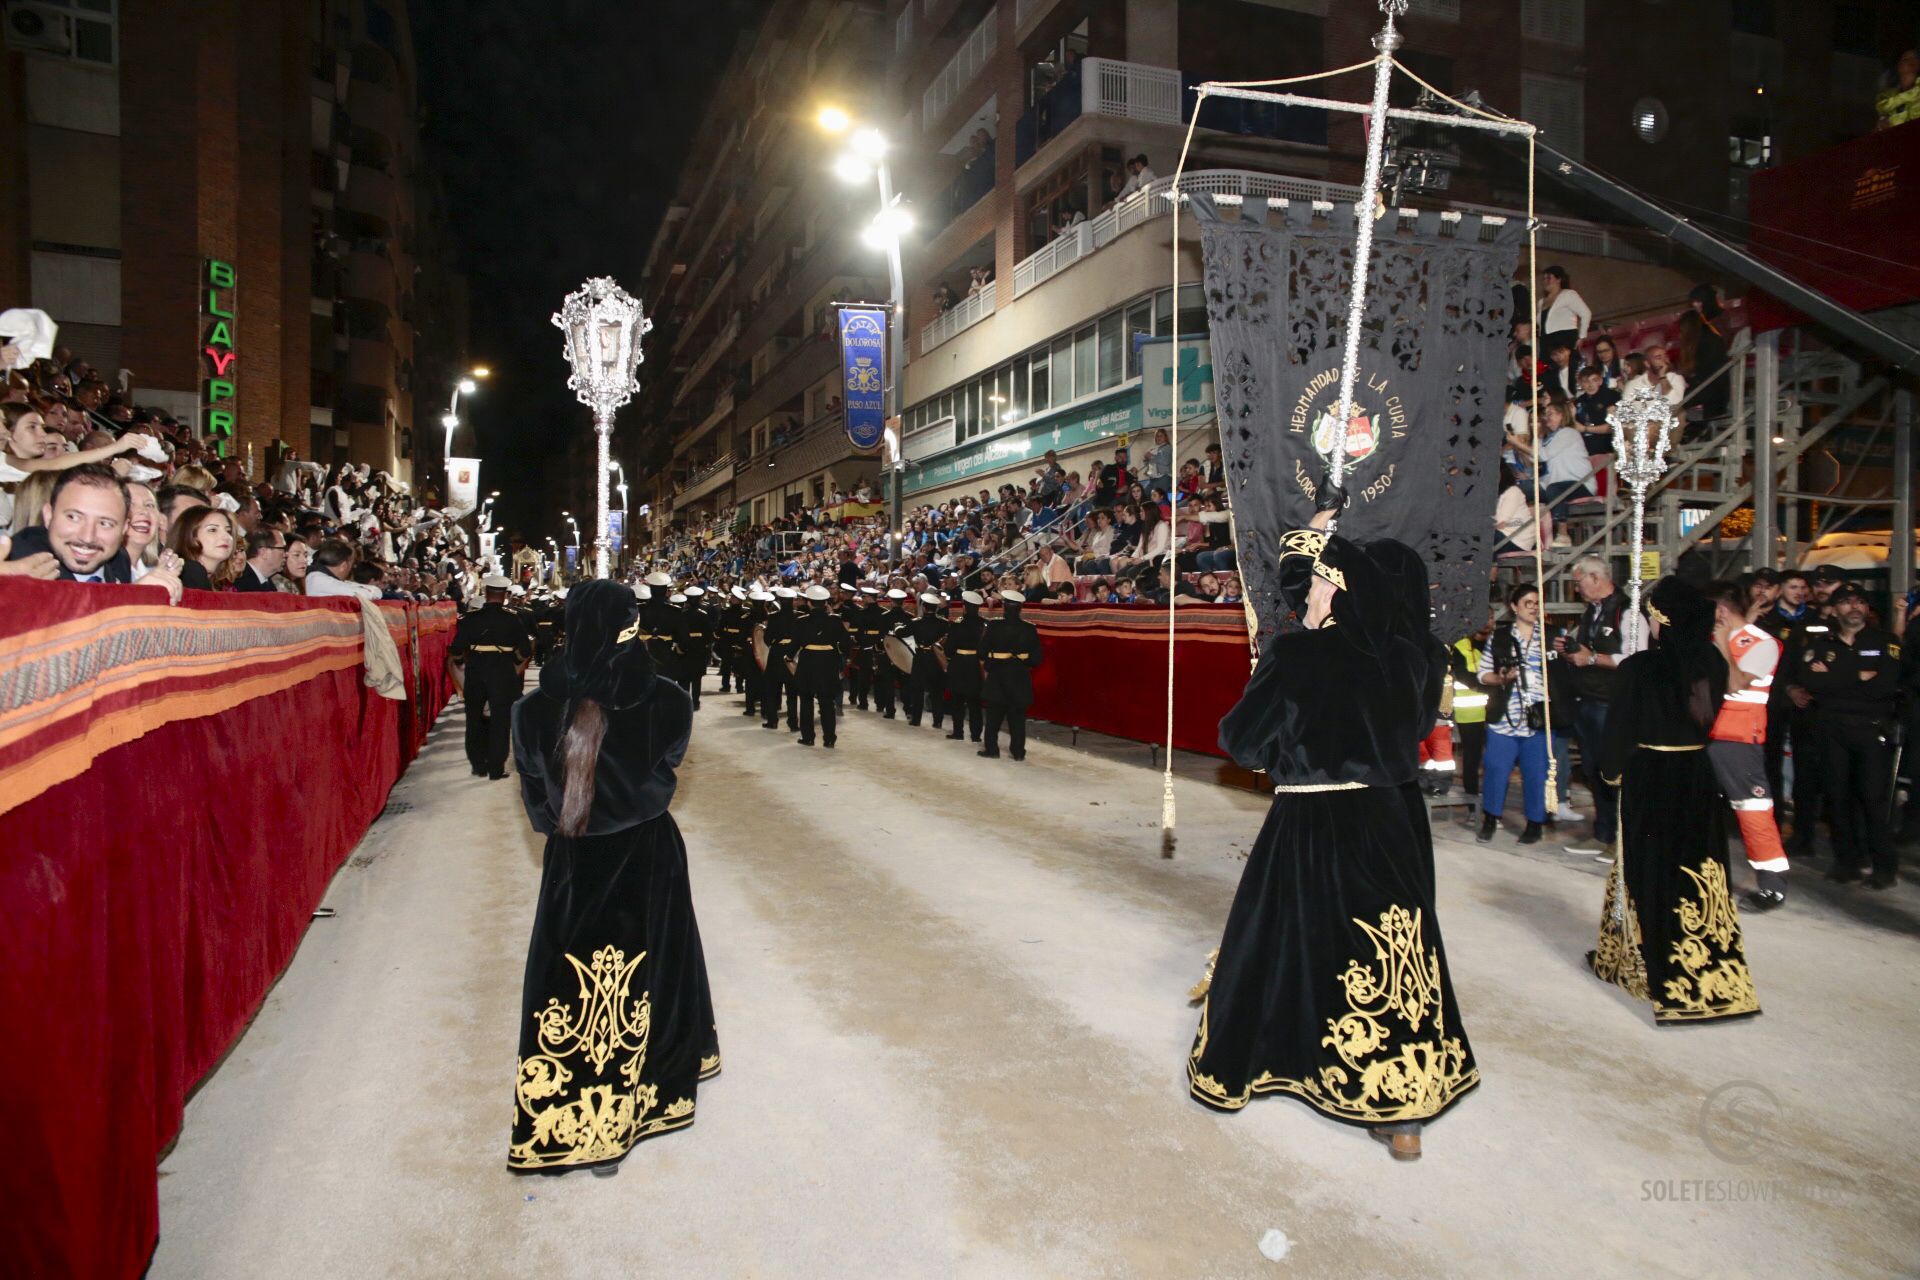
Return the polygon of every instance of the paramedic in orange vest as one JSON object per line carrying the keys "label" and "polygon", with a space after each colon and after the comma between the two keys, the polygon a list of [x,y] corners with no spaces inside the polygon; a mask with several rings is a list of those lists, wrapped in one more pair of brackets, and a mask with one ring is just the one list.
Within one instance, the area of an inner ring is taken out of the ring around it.
{"label": "paramedic in orange vest", "polygon": [[1751,597],[1747,588],[1736,582],[1716,584],[1709,592],[1716,605],[1714,639],[1728,663],[1727,692],[1710,734],[1709,756],[1720,787],[1735,812],[1739,830],[1758,887],[1743,900],[1750,910],[1767,911],[1785,904],[1788,861],[1775,818],[1774,801],[1768,785],[1765,755],[1769,693],[1782,650],[1779,641],[1751,621]]}

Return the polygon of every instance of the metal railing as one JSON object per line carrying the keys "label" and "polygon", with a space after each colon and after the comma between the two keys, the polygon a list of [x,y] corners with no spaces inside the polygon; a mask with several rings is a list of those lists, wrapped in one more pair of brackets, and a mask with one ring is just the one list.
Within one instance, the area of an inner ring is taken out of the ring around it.
{"label": "metal railing", "polygon": [[1175,69],[1104,58],[1086,58],[1082,64],[1082,112],[1147,122],[1179,125],[1184,123],[1181,111],[1181,73]]}
{"label": "metal railing", "polygon": [[923,96],[923,128],[931,129],[936,126],[948,107],[985,67],[995,51],[997,38],[997,7],[990,10],[929,85]]}
{"label": "metal railing", "polygon": [[998,281],[989,283],[978,293],[964,299],[921,330],[920,339],[920,353],[924,355],[954,336],[993,314],[997,308]]}
{"label": "metal railing", "polygon": [[721,356],[732,347],[738,336],[742,322],[741,313],[735,312],[728,324],[715,338],[686,375],[681,379],[673,400],[676,405],[682,400]]}

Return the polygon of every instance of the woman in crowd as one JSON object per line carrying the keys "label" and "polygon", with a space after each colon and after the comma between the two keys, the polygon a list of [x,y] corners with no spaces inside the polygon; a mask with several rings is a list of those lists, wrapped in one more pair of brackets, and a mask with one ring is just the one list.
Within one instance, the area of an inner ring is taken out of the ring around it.
{"label": "woman in crowd", "polygon": [[610,580],[589,580],[569,590],[565,612],[566,646],[542,670],[538,689],[513,706],[513,746],[526,812],[535,830],[547,837],[544,869],[525,972],[509,1170],[561,1174],[581,1167],[610,1175],[637,1142],[693,1124],[698,1083],[721,1069],[712,1002],[692,900],[685,848],[669,808],[693,724],[689,695],[656,670],[645,643],[637,639],[637,603],[631,590]]}
{"label": "woman in crowd", "polygon": [[1622,661],[1616,673],[1600,753],[1600,772],[1620,789],[1620,846],[1605,894],[1598,946],[1587,958],[1596,976],[1652,1003],[1656,1025],[1728,1019],[1760,1012],[1745,954],[1740,923],[1728,892],[1727,807],[1721,801],[1706,747],[1727,686],[1727,663],[1713,643],[1714,607],[1702,594],[1672,576],[1657,583],[1645,603],[1651,647]]}
{"label": "woman in crowd", "polygon": [[1510,619],[1496,626],[1480,658],[1477,678],[1490,694],[1487,716],[1488,730],[1481,795],[1482,817],[1477,839],[1483,843],[1491,841],[1505,807],[1510,774],[1517,762],[1521,771],[1526,824],[1519,843],[1538,843],[1547,815],[1545,791],[1548,768],[1548,746],[1542,703],[1547,699],[1539,595],[1533,584],[1521,583],[1509,593]]}
{"label": "woman in crowd", "polygon": [[1417,779],[1417,744],[1433,726],[1438,699],[1428,700],[1431,643],[1407,635],[1394,589],[1365,552],[1339,537],[1302,529],[1284,536],[1279,591],[1306,626],[1269,640],[1242,698],[1220,725],[1220,745],[1240,766],[1268,773],[1276,795],[1243,873],[1214,963],[1193,996],[1204,1003],[1187,1069],[1191,1096],[1209,1107],[1233,1112],[1261,1093],[1289,1094],[1334,1120],[1368,1129],[1404,1161],[1420,1157],[1422,1128],[1476,1085],[1479,1078],[1451,987],[1436,913],[1430,834],[1400,793]]}
{"label": "woman in crowd", "polygon": [[1147,451],[1142,463],[1142,475],[1147,489],[1158,488],[1170,488],[1173,478],[1172,455],[1169,432],[1165,429],[1156,429],[1152,447]]}
{"label": "woman in crowd", "polygon": [[283,569],[273,580],[277,589],[290,594],[303,594],[306,576],[311,564],[312,548],[306,539],[298,535],[290,535],[287,539],[287,551]]}
{"label": "woman in crowd", "polygon": [[14,488],[12,515],[8,531],[16,535],[27,528],[41,525],[45,506],[51,499],[58,472],[54,470],[41,470],[29,474]]}
{"label": "woman in crowd", "polygon": [[1515,468],[1503,460],[1500,465],[1499,486],[1493,521],[1500,538],[1495,548],[1496,555],[1511,551],[1533,551],[1538,544],[1542,523],[1551,517],[1542,517],[1519,483]]}
{"label": "woman in crowd", "polygon": [[126,485],[129,499],[129,514],[123,546],[130,560],[132,580],[138,581],[160,564],[162,552],[167,550],[164,540],[164,524],[154,492],[145,483],[129,481]]}
{"label": "woman in crowd", "polygon": [[213,507],[194,507],[179,515],[173,525],[168,546],[182,560],[181,581],[186,588],[201,590],[226,590],[234,578],[233,557],[237,542],[233,522],[226,512]]}

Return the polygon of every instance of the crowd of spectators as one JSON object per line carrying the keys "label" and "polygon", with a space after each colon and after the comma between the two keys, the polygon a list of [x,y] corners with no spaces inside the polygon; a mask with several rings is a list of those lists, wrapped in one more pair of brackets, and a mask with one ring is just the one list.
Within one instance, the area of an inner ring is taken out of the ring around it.
{"label": "crowd of spectators", "polygon": [[[1553,265],[1540,275],[1539,320],[1518,320],[1510,331],[1503,455],[1494,523],[1501,536],[1498,551],[1528,551],[1566,535],[1554,527],[1574,503],[1604,496],[1615,454],[1610,412],[1625,397],[1641,390],[1655,390],[1673,406],[1681,441],[1703,439],[1727,414],[1730,380],[1722,371],[1729,361],[1729,337],[1722,307],[1712,286],[1696,286],[1676,324],[1676,349],[1664,338],[1647,342],[1641,350],[1623,354],[1610,334],[1593,330],[1593,314],[1561,266]],[[1529,415],[1537,394],[1539,431],[1536,446]],[[1525,290],[1517,290],[1520,311],[1525,314]]]}
{"label": "crowd of spectators", "polygon": [[915,594],[1014,587],[1026,592],[1029,602],[1166,605],[1171,592],[1183,603],[1234,603],[1241,597],[1228,521],[1224,472],[1217,443],[1174,470],[1168,433],[1161,430],[1136,463],[1130,447],[1116,447],[1109,461],[1070,471],[1050,449],[1023,483],[1010,482],[904,512],[898,562],[891,572],[887,514],[868,485],[835,494],[764,524],[735,526],[696,520],[637,550],[638,561],[682,579],[714,587],[831,584],[896,586]]}
{"label": "crowd of spectators", "polygon": [[291,593],[397,599],[458,598],[471,571],[465,532],[445,513],[429,510],[388,474],[342,463],[327,467],[276,450],[257,479],[223,439],[200,433],[162,410],[139,404],[127,370],[111,385],[86,361],[22,324],[0,348],[0,576],[158,586],[177,604],[185,590]]}

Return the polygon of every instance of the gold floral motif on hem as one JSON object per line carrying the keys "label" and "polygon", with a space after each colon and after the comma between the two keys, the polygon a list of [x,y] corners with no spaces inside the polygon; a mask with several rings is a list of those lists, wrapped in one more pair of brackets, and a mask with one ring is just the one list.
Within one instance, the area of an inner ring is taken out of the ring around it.
{"label": "gold floral motif on hem", "polygon": [[1670,948],[1669,958],[1681,972],[1665,981],[1661,998],[1654,1000],[1656,1021],[1704,1020],[1753,1013],[1759,1010],[1756,991],[1746,962],[1737,911],[1728,892],[1725,869],[1717,859],[1708,858],[1696,869],[1680,868],[1697,889],[1698,899],[1681,896],[1674,909],[1681,933]]}
{"label": "gold floral motif on hem", "polygon": [[[619,948],[607,947],[594,952],[589,964],[567,954],[579,984],[576,1003],[564,1006],[556,996],[534,1016],[540,1052],[521,1060],[516,1081],[516,1103],[530,1130],[527,1139],[510,1144],[508,1167],[530,1169],[603,1163],[623,1156],[638,1140],[692,1123],[694,1106],[692,1098],[677,1099],[656,1116],[657,1086],[640,1082],[651,1030],[650,994],[643,991],[636,1000],[629,991],[645,951],[628,960]],[[571,1090],[577,1075],[597,1081]],[[613,1066],[618,1081],[600,1082]],[[552,1101],[570,1094],[571,1101]]]}
{"label": "gold floral motif on hem", "polygon": [[[1596,975],[1602,980],[1619,986],[1638,999],[1650,999],[1643,953],[1643,939],[1636,907],[1624,883],[1621,862],[1616,858],[1607,880],[1599,938],[1591,965]],[[1624,922],[1624,934],[1619,922]]]}
{"label": "gold floral motif on hem", "polygon": [[[1321,1066],[1317,1078],[1294,1079],[1263,1071],[1238,1095],[1198,1069],[1207,1042],[1210,999],[1203,1005],[1201,1023],[1187,1071],[1194,1096],[1229,1111],[1244,1107],[1254,1094],[1285,1092],[1336,1118],[1370,1124],[1403,1122],[1433,1117],[1480,1081],[1477,1069],[1468,1065],[1464,1039],[1447,1033],[1439,952],[1424,946],[1422,913],[1393,905],[1379,915],[1377,926],[1354,917],[1375,951],[1371,966],[1354,959],[1338,977],[1349,1012],[1327,1021],[1328,1035],[1319,1043],[1335,1052],[1342,1064]],[[1425,1026],[1430,1028],[1427,1039],[1412,1039]]]}

